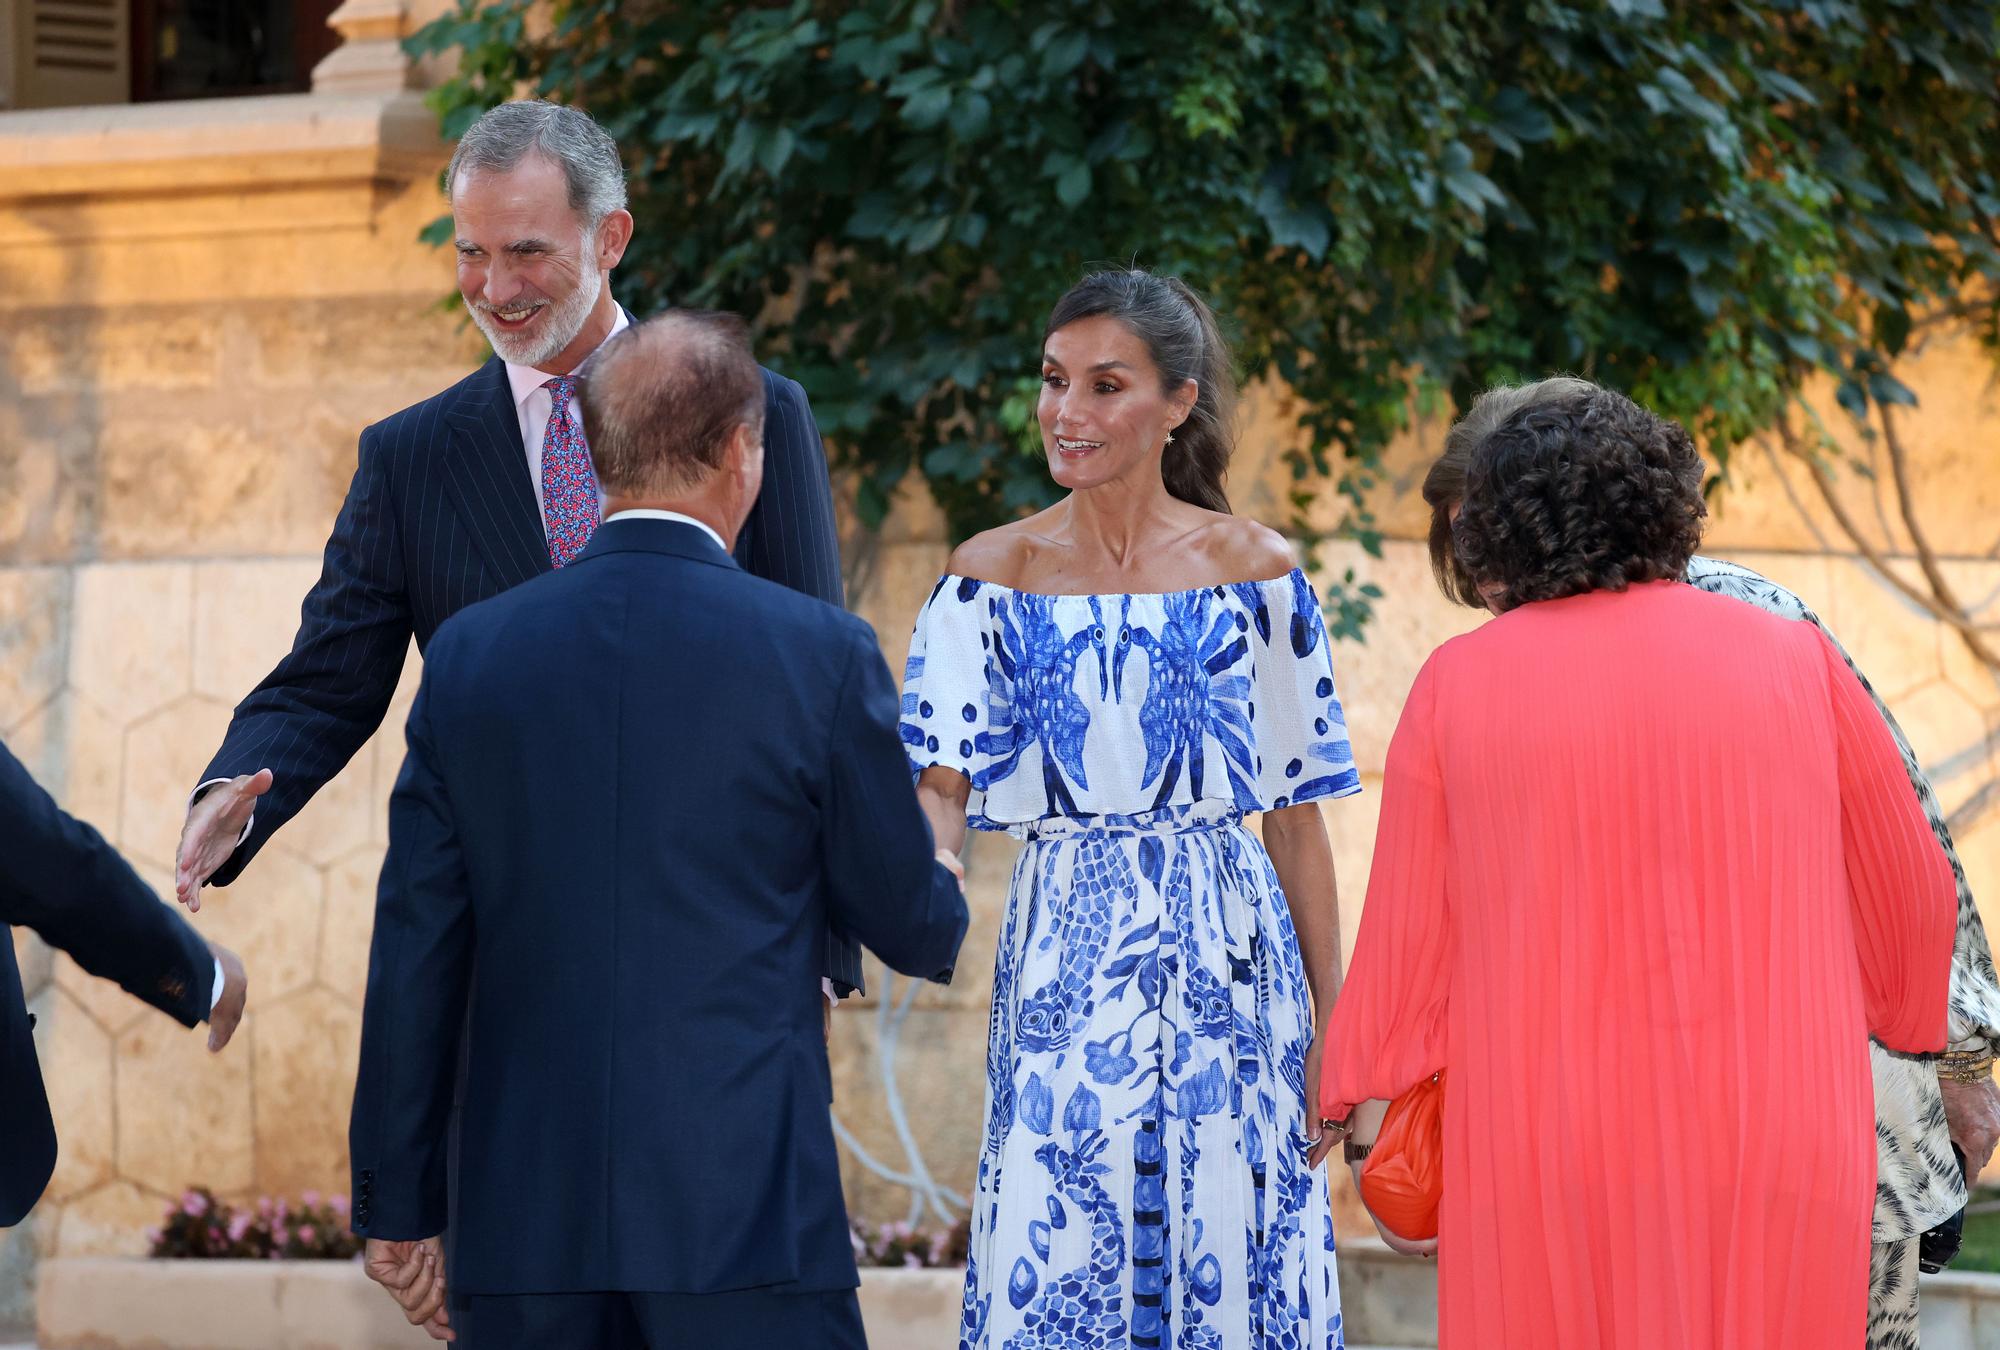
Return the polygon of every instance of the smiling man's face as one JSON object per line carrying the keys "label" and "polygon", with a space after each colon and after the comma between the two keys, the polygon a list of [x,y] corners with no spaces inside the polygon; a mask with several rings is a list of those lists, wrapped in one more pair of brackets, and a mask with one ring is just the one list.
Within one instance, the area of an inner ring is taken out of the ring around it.
{"label": "smiling man's face", "polygon": [[[451,187],[459,289],[474,320],[503,360],[565,374],[597,343],[579,341],[603,295],[604,273],[618,258],[607,258],[610,217],[594,230],[570,204],[566,178],[559,164],[532,153],[510,170],[463,170]],[[622,237],[614,252],[622,254]]]}

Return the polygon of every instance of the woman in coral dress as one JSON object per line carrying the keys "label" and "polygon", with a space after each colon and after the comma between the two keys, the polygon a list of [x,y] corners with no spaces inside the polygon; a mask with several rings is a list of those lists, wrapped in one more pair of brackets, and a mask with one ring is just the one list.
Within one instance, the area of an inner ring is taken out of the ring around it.
{"label": "woman in coral dress", "polygon": [[1368,898],[1347,982],[1327,1035],[1321,1107],[1334,1120],[1446,1068],[1444,1197],[1438,1246],[1442,1350],[1760,1350],[1860,1346],[1864,1335],[1875,1153],[1867,1035],[1907,1052],[1941,1047],[1954,927],[1954,881],[1914,799],[1894,744],[1864,689],[1817,630],[1675,582],[1699,538],[1701,466],[1685,430],[1594,388],[1522,409],[1495,428],[1474,454],[1465,505],[1453,529],[1459,556],[1501,617],[1437,649],[1417,679],[1392,742]]}

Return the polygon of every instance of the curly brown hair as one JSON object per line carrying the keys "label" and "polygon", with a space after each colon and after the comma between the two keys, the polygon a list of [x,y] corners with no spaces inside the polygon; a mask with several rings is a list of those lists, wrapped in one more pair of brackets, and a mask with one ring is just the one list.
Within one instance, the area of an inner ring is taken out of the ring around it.
{"label": "curly brown hair", "polygon": [[1702,496],[1703,464],[1687,429],[1642,408],[1619,393],[1580,381],[1565,381],[1565,387],[1528,400],[1496,423],[1471,452],[1462,506],[1451,529],[1457,561],[1476,585],[1498,586],[1497,608],[1503,608],[1681,576],[1701,537],[1706,511]]}
{"label": "curly brown hair", "polygon": [[1422,496],[1432,512],[1427,540],[1431,566],[1439,588],[1448,600],[1476,609],[1485,608],[1477,583],[1457,559],[1452,532],[1452,519],[1465,498],[1467,476],[1474,453],[1498,425],[1524,407],[1569,396],[1585,394],[1598,387],[1586,380],[1568,376],[1556,376],[1522,385],[1494,387],[1478,395],[1446,434],[1442,452],[1428,471],[1422,485]]}

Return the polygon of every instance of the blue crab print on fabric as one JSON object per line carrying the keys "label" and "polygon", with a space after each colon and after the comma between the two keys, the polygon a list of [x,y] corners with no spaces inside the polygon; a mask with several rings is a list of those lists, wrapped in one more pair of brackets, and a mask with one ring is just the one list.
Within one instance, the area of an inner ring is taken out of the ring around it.
{"label": "blue crab print on fabric", "polygon": [[1113,688],[1122,701],[1126,668],[1135,649],[1148,656],[1148,682],[1138,721],[1147,756],[1140,786],[1153,788],[1155,810],[1171,801],[1185,766],[1189,789],[1198,799],[1204,793],[1208,743],[1212,740],[1220,750],[1229,790],[1227,799],[1240,809],[1256,809],[1255,770],[1250,719],[1251,678],[1234,672],[1247,659],[1249,619],[1242,610],[1218,605],[1217,591],[1204,590],[1162,597],[1164,616],[1153,629],[1132,620],[1130,597],[1125,597],[1113,660]]}
{"label": "blue crab print on fabric", "polygon": [[975,742],[978,750],[993,757],[982,788],[1015,772],[1029,747],[1040,745],[1049,814],[1075,812],[1069,784],[1088,789],[1083,743],[1090,725],[1090,711],[1075,689],[1078,666],[1086,652],[1096,652],[1101,673],[1105,635],[1100,611],[1092,597],[1093,622],[1066,636],[1054,618],[1054,597],[1018,593],[1009,602],[996,597],[988,603],[998,624],[993,646],[992,683],[1003,683],[1010,696],[1010,714],[1003,729],[983,733]]}

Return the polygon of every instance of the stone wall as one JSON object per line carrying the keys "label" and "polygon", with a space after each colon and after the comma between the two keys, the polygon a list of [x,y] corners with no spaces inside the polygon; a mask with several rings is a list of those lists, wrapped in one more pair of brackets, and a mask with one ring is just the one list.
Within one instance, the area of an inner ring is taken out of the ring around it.
{"label": "stone wall", "polygon": [[[440,206],[420,153],[399,162],[377,115],[373,142],[340,139],[340,106],[245,99],[262,107],[179,111],[181,166],[118,147],[123,131],[17,113],[0,120],[0,736],[71,809],[98,825],[164,893],[186,796],[240,698],[287,647],[365,424],[451,383],[483,354],[436,301],[450,286],[450,259],[414,240]],[[245,956],[253,982],[249,1017],[225,1055],[16,932],[63,1149],[48,1197],[26,1226],[0,1235],[0,1326],[21,1314],[36,1254],[130,1253],[182,1186],[207,1183],[228,1196],[346,1188],[345,1127],[386,798],[416,662],[384,730],[231,889],[211,893],[195,923]],[[1720,508],[1711,546],[1797,587],[1817,605],[1889,695],[1953,809],[1999,775],[2000,689],[1953,638],[1858,563],[1815,506],[1796,467],[1750,454]],[[1438,600],[1428,580],[1415,484],[1443,426],[1419,420],[1391,454],[1377,504],[1392,536],[1380,560],[1330,546],[1327,568],[1353,567],[1388,591],[1365,642],[1335,652],[1367,794],[1328,806],[1350,944],[1363,896],[1385,745],[1416,667],[1435,644],[1479,620]],[[979,837],[970,856],[974,925],[955,985],[916,994],[893,1065],[917,1153],[947,1187],[967,1189],[980,1123],[989,967],[1013,851],[1008,839]],[[1963,591],[1990,600],[2000,589],[2000,463],[1991,455],[2000,416],[1981,358],[1966,342],[1940,341],[1907,375],[1925,404],[1908,429],[1926,515]],[[938,514],[913,490],[877,539],[848,532],[855,608],[878,627],[886,658],[900,671],[911,618],[948,552]],[[839,1115],[884,1169],[911,1168],[883,1089],[879,1003],[844,1004],[833,1040]],[[1234,492],[1243,510],[1281,520],[1281,406],[1268,393],[1254,400]],[[1965,830],[1965,858],[1982,893],[2000,906],[2000,812]],[[898,1218],[908,1194],[850,1156],[846,1176],[857,1211]],[[93,196],[59,179],[80,158],[120,185]],[[28,161],[53,166],[39,194],[8,170]],[[1874,521],[1865,480],[1853,479],[1854,502]]]}
{"label": "stone wall", "polygon": [[[439,306],[451,265],[415,235],[441,209],[434,181],[444,151],[416,98],[298,96],[155,108],[0,114],[0,736],[69,809],[96,825],[166,895],[187,791],[218,743],[232,707],[287,649],[329,525],[351,475],[360,427],[459,378],[483,353]],[[209,894],[196,926],[242,954],[251,972],[251,1015],[225,1055],[17,929],[15,936],[62,1144],[49,1195],[26,1224],[0,1235],[0,1327],[22,1321],[38,1254],[132,1253],[183,1186],[205,1183],[233,1196],[346,1189],[345,1133],[385,797],[398,761],[398,716],[232,888]],[[398,706],[413,693],[414,660]]]}

